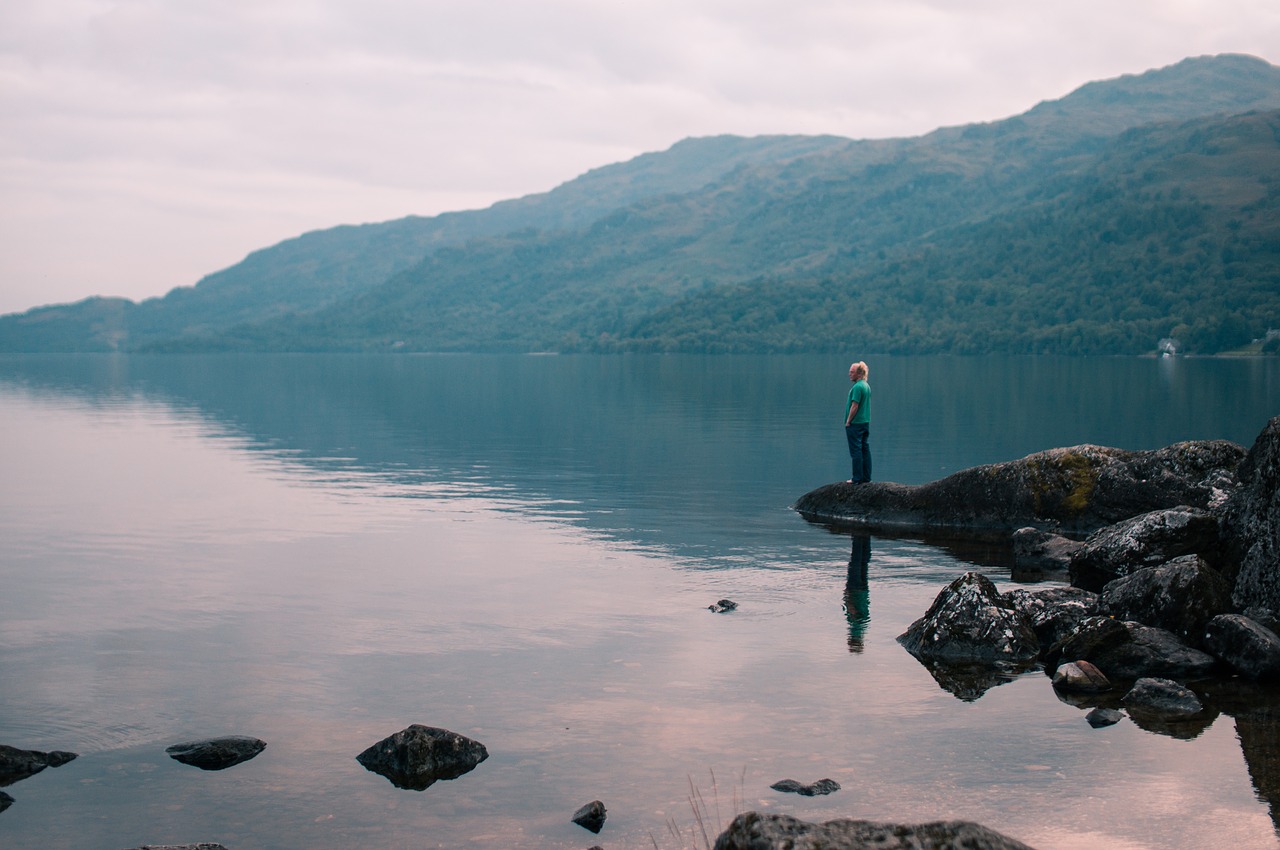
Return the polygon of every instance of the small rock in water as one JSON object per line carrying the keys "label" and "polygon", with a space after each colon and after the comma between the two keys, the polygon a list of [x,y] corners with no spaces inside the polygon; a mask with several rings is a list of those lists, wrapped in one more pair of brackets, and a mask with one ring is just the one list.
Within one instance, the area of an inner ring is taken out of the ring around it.
{"label": "small rock in water", "polygon": [[0,812],[2,812],[15,802],[14,798],[6,793],[0,791]]}
{"label": "small rock in water", "polygon": [[1193,691],[1177,682],[1159,677],[1149,677],[1137,680],[1122,702],[1133,711],[1141,711],[1159,715],[1169,718],[1190,717],[1198,714],[1203,710],[1203,706]]}
{"label": "small rock in water", "polygon": [[606,817],[606,809],[602,801],[596,800],[579,808],[571,818],[572,822],[579,825],[593,833],[599,833],[603,827]]}
{"label": "small rock in water", "polygon": [[1103,673],[1089,661],[1080,660],[1061,665],[1055,672],[1052,679],[1052,685],[1063,690],[1088,693],[1095,693],[1107,691],[1111,688],[1111,683]]}
{"label": "small rock in water", "polygon": [[200,843],[176,845],[143,845],[133,850],[228,850],[223,845],[216,843],[209,843],[204,842]]}
{"label": "small rock in water", "polygon": [[716,603],[708,607],[708,610],[717,613],[729,612],[735,610],[738,606],[736,602],[728,599],[721,599]]}
{"label": "small rock in water", "polygon": [[266,743],[256,738],[245,736],[230,736],[211,740],[185,742],[173,745],[165,750],[175,760],[209,771],[222,770],[252,759],[265,749]]}
{"label": "small rock in water", "polygon": [[422,791],[439,780],[451,780],[466,774],[489,756],[483,744],[445,729],[414,724],[371,746],[355,758],[365,768],[386,778],[397,787],[408,790]]}
{"label": "small rock in water", "polygon": [[1095,708],[1086,715],[1086,720],[1092,728],[1100,728],[1113,725],[1123,719],[1123,714],[1117,710],[1106,708]]}
{"label": "small rock in water", "polygon": [[771,788],[780,792],[795,793],[805,796],[815,796],[826,795],[841,789],[841,787],[835,780],[825,778],[808,785],[802,784],[794,780],[787,779],[774,783]]}
{"label": "small rock in water", "polygon": [[0,787],[8,786],[36,774],[48,767],[59,767],[76,758],[76,753],[61,751],[44,752],[33,750],[23,750],[7,745],[0,745]]}

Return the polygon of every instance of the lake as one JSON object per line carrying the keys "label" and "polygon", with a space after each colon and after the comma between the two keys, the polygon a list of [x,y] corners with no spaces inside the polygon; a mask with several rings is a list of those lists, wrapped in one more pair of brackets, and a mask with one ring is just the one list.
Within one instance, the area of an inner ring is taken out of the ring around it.
{"label": "lake", "polygon": [[[842,427],[849,360],[823,356],[0,356],[0,744],[74,751],[80,758],[5,788],[17,801],[0,815],[0,847],[92,850],[207,841],[248,848],[701,848],[737,810],[758,809],[812,819],[975,820],[1043,850],[1278,846],[1270,809],[1280,798],[1280,698],[1236,714],[1224,711],[1190,740],[1145,731],[1128,720],[1096,731],[1035,672],[1020,676],[966,702],[945,691],[895,640],[954,576],[980,568],[1004,590],[1012,586],[1006,549],[849,534],[808,523],[788,508],[806,490],[850,475]],[[1280,360],[1235,359],[867,357],[874,394],[871,441],[876,479],[919,484],[967,467],[1083,442],[1145,450],[1188,439],[1227,438],[1248,446],[1280,407]],[[354,761],[364,748],[412,723],[443,727],[482,741],[491,755],[472,772],[420,792],[399,789]],[[200,771],[164,754],[171,743],[235,733],[266,740],[261,756],[221,772]],[[776,780],[830,778],[843,789],[810,799],[769,789]],[[598,837],[569,822],[575,809],[599,798],[609,817]],[[865,582],[849,568],[870,547]],[[722,597],[739,603],[731,614],[707,610]]]}

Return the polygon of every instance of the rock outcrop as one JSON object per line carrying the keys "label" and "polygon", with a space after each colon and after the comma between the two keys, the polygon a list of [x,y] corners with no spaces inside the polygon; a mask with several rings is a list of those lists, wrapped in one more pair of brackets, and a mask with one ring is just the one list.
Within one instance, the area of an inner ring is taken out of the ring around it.
{"label": "rock outcrop", "polygon": [[1241,610],[1254,606],[1280,611],[1280,415],[1270,420],[1238,467],[1239,484],[1225,506],[1222,524],[1222,537],[1231,562],[1227,570],[1229,579],[1234,579],[1233,602]]}
{"label": "rock outcrop", "polygon": [[1216,440],[1184,442],[1153,451],[1132,451],[1089,445],[1053,449],[1008,462],[975,467],[921,486],[876,482],[864,484],[839,483],[822,486],[801,497],[793,507],[809,519],[850,524],[870,529],[923,531],[941,529],[970,533],[1014,530],[1028,527],[1083,534],[1143,513],[1185,505],[1207,511],[1225,502],[1245,450],[1233,442]]}
{"label": "rock outcrop", "polygon": [[785,815],[748,812],[736,817],[716,841],[714,850],[872,850],[1008,850],[1034,850],[1027,845],[975,823],[964,821],[949,821],[910,825],[848,819],[842,819],[816,824]]}
{"label": "rock outcrop", "polygon": [[472,770],[489,756],[483,744],[445,729],[414,724],[372,745],[356,757],[365,768],[386,778],[399,788],[421,791],[440,780],[454,779]]}
{"label": "rock outcrop", "polygon": [[913,655],[922,660],[933,660],[949,663],[1020,664],[1036,659],[1040,650],[1039,641],[1028,620],[1004,599],[991,581],[980,573],[969,571],[955,580],[937,596],[923,617],[914,622],[897,640]]}
{"label": "rock outcrop", "polygon": [[1159,566],[1141,569],[1106,585],[1098,600],[1099,613],[1164,629],[1176,635],[1184,642],[1194,646],[1200,644],[1207,624],[1212,618],[1229,611],[1231,590],[1226,580],[1197,554],[1177,558]]}
{"label": "rock outcrop", "polygon": [[257,738],[246,736],[228,736],[214,739],[179,743],[166,748],[166,753],[172,758],[180,762],[210,771],[222,770],[252,759],[265,749],[266,743]]}
{"label": "rock outcrop", "polygon": [[1235,673],[1251,680],[1280,680],[1280,637],[1269,629],[1242,615],[1232,614],[1222,614],[1211,619],[1205,628],[1204,647]]}
{"label": "rock outcrop", "polygon": [[1061,663],[1083,660],[1091,662],[1111,681],[1132,681],[1146,677],[1168,678],[1182,681],[1194,681],[1211,677],[1216,665],[1215,659],[1206,653],[1185,645],[1170,632],[1129,621],[1121,621],[1105,617],[1086,618],[1075,633],[1049,649],[1045,656],[1047,668],[1055,671]]}
{"label": "rock outcrop", "polygon": [[1011,577],[1016,581],[1031,581],[1063,577],[1067,575],[1071,558],[1083,545],[1082,541],[1074,540],[1059,534],[1031,527],[1023,527],[1014,532],[1012,539],[1014,560]]}

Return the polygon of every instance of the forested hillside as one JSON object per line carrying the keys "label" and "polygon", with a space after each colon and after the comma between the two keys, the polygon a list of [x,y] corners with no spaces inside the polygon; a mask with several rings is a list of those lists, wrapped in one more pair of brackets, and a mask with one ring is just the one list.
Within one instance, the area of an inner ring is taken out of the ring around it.
{"label": "forested hillside", "polygon": [[689,139],[668,150],[595,171],[547,193],[468,213],[322,231],[262,251],[195,286],[140,304],[107,299],[0,318],[0,350],[698,351],[725,352],[849,349],[895,352],[988,352],[1133,353],[1153,350],[1159,337],[1175,336],[1188,352],[1231,349],[1280,325],[1280,71],[1256,58],[1225,56],[1195,59],[1149,73],[1096,83],[1004,121],[944,129],[913,139],[868,141],[799,137]]}

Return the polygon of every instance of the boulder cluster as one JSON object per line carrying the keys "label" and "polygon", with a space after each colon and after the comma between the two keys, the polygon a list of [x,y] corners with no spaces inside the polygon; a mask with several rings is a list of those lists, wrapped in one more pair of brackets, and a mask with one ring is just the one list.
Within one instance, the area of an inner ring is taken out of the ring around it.
{"label": "boulder cluster", "polygon": [[[1102,525],[1081,542],[1032,525],[1014,532],[1016,570],[1068,578],[1070,586],[1000,593],[989,579],[977,572],[964,573],[942,591],[927,612],[898,638],[905,648],[926,666],[944,688],[967,701],[1020,672],[1042,665],[1061,694],[1087,705],[1118,701],[1137,722],[1147,721],[1177,735],[1169,725],[1203,716],[1204,708],[1191,685],[1227,678],[1254,682],[1280,680],[1280,625],[1274,612],[1280,611],[1280,417],[1274,418],[1224,481],[1225,466],[1209,473],[1219,494],[1196,505],[1182,504],[1152,509]],[[1150,456],[1230,458],[1231,452],[1218,445],[1180,444]],[[1195,481],[1172,487],[1172,472],[1157,479],[1181,494],[1195,489]],[[1150,503],[1130,481],[1130,504]],[[1205,463],[1184,463],[1182,469],[1205,475]]]}

